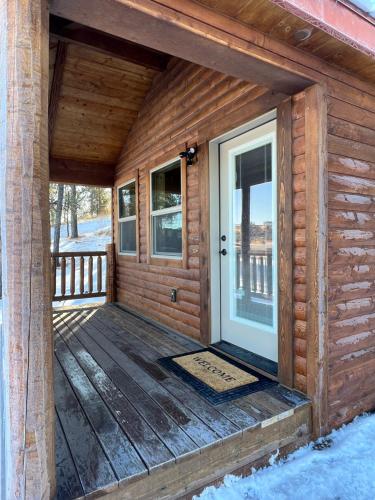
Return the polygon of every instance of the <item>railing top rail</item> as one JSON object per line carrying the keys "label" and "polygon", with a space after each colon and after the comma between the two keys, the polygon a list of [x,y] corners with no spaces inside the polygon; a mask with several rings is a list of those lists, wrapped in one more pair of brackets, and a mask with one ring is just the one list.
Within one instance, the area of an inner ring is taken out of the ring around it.
{"label": "railing top rail", "polygon": [[82,257],[89,256],[87,257],[94,256],[103,256],[107,255],[107,251],[81,251],[79,252],[51,252],[51,256],[54,257],[77,257],[84,256]]}

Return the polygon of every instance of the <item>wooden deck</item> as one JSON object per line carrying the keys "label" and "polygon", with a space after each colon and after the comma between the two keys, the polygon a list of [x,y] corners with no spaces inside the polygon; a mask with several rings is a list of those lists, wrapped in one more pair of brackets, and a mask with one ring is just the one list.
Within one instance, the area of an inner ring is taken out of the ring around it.
{"label": "wooden deck", "polygon": [[280,386],[240,398],[231,402],[213,406],[177,377],[161,368],[156,362],[159,357],[190,351],[202,347],[188,338],[161,329],[113,305],[101,307],[54,312],[55,355],[56,452],[58,493],[57,498],[66,500],[110,493],[109,498],[134,499],[176,498],[190,493],[232,471],[240,470],[280,448],[287,450],[308,441],[310,434],[310,404],[298,394]]}

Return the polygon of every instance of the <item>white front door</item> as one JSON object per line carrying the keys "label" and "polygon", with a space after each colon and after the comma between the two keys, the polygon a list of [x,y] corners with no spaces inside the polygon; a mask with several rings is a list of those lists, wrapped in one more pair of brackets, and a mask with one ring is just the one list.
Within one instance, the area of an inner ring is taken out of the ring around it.
{"label": "white front door", "polygon": [[277,362],[278,351],[277,324],[277,214],[276,191],[276,119],[239,136],[220,144],[220,231],[221,307],[221,339]]}

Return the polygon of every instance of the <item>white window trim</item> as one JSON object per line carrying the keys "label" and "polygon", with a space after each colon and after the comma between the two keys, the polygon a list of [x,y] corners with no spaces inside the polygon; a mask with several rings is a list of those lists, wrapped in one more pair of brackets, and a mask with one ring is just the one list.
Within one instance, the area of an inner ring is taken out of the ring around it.
{"label": "white window trim", "polygon": [[[125,222],[129,222],[137,219],[137,215],[130,216],[126,217],[120,217],[120,205],[119,207],[120,196],[119,194],[121,189],[133,183],[135,184],[135,189],[137,189],[137,183],[135,178],[134,178],[117,187],[117,207],[118,229],[119,241],[118,250],[118,254],[128,256],[137,256],[137,249],[133,252],[124,252],[120,250],[121,232],[120,223]],[[136,204],[137,202],[137,193],[136,195]],[[136,213],[137,211],[137,205],[136,207]]]}
{"label": "white window trim", "polygon": [[[152,174],[178,161],[180,166],[180,170],[182,174],[181,157],[176,157],[154,168],[149,171],[150,179],[150,243],[150,254],[151,258],[160,259],[168,259],[182,261],[183,255],[181,250],[181,254],[174,254],[168,253],[158,254],[154,254],[153,249],[154,248],[153,241],[153,218],[156,216],[181,212],[182,215],[182,204],[172,207],[164,208],[166,209],[153,210],[153,203],[152,178]],[[182,196],[182,178],[181,180],[181,198]]]}

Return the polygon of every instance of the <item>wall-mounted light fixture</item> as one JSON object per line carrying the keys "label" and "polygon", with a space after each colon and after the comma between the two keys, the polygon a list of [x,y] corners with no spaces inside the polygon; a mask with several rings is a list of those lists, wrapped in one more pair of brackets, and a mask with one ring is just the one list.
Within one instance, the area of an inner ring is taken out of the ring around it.
{"label": "wall-mounted light fixture", "polygon": [[182,158],[186,158],[187,162],[186,162],[188,166],[192,165],[193,163],[194,158],[196,157],[197,151],[197,146],[193,146],[186,149],[186,150],[179,153],[179,157]]}

